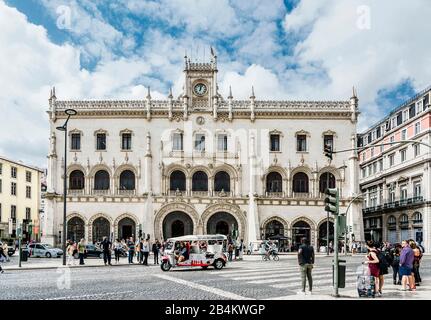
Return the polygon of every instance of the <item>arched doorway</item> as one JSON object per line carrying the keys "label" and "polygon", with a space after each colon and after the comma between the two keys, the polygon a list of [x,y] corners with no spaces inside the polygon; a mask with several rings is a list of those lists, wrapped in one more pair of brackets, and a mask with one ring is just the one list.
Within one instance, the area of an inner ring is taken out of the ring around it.
{"label": "arched doorway", "polygon": [[288,244],[287,237],[284,236],[284,226],[281,222],[274,219],[266,223],[264,231],[264,239],[269,240],[267,239],[274,240],[278,240],[278,244],[280,251],[284,251]]}
{"label": "arched doorway", "polygon": [[135,221],[128,217],[125,217],[118,222],[118,237],[120,240],[123,239],[127,239],[131,237],[135,238],[136,230],[136,225]]}
{"label": "arched doorway", "polygon": [[292,237],[293,245],[295,252],[299,247],[301,243],[301,240],[304,236],[310,244],[311,236],[310,238],[311,233],[311,229],[310,225],[306,222],[302,220],[299,221],[292,225]]}
{"label": "arched doorway", "polygon": [[85,224],[83,220],[78,217],[74,217],[67,221],[67,239],[77,242],[81,240],[83,238],[85,238]]}
{"label": "arched doorway", "polygon": [[163,238],[166,239],[186,235],[192,235],[194,226],[193,227],[193,222],[190,216],[184,212],[180,211],[175,211],[170,213],[164,218],[163,223]]}
{"label": "arched doorway", "polygon": [[109,238],[110,236],[110,223],[107,219],[103,217],[98,217],[100,218],[95,219],[92,226],[93,228],[92,236],[93,242],[98,242],[102,241],[105,236]]}
{"label": "arched doorway", "polygon": [[[225,212],[217,212],[212,215],[208,220],[207,225],[207,234],[222,234],[231,236],[236,239],[238,235],[238,223],[236,219],[232,214]],[[232,232],[235,231],[235,234]]]}
{"label": "arched doorway", "polygon": [[[318,245],[320,249],[320,246],[327,246],[327,236],[326,238],[327,230],[327,221],[324,222],[319,225],[319,236]],[[329,241],[333,243],[334,239],[334,223],[331,221],[329,221]]]}

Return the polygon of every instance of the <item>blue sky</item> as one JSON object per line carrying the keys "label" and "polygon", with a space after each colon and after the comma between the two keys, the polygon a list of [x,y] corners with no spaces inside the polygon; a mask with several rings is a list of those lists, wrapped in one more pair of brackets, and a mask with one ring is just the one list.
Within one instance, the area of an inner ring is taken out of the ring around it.
{"label": "blue sky", "polygon": [[[379,119],[416,92],[428,86],[431,73],[430,45],[425,36],[431,31],[430,24],[424,19],[417,19],[417,11],[423,17],[431,15],[431,9],[426,0],[396,1],[348,0],[344,1],[288,0],[236,0],[162,0],[158,1],[136,0],[103,1],[99,0],[0,0],[0,22],[1,32],[0,66],[4,71],[0,76],[0,84],[8,94],[0,94],[0,105],[7,117],[18,120],[18,126],[1,123],[0,134],[7,139],[0,140],[0,154],[45,167],[48,144],[47,100],[50,87],[56,85],[58,99],[105,98],[143,99],[149,85],[155,98],[165,98],[171,85],[176,96],[180,93],[182,84],[182,62],[185,51],[194,59],[208,58],[210,45],[215,48],[219,61],[219,84],[221,93],[226,95],[230,84],[236,99],[248,98],[253,84],[258,99],[345,100],[351,96],[352,85],[357,88],[361,110],[360,131]],[[399,16],[410,23],[399,23]]]}

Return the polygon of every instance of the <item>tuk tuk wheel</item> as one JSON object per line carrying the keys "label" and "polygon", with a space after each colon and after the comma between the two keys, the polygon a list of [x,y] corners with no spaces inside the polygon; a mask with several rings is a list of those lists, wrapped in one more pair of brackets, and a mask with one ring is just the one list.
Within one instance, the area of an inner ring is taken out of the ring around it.
{"label": "tuk tuk wheel", "polygon": [[207,270],[208,266],[202,266],[202,269]]}
{"label": "tuk tuk wheel", "polygon": [[171,268],[171,264],[169,262],[165,261],[163,263],[162,261],[161,268],[162,270],[166,272],[167,270],[168,272]]}
{"label": "tuk tuk wheel", "polygon": [[224,265],[223,261],[221,259],[217,259],[214,263],[214,268],[218,270],[222,269]]}

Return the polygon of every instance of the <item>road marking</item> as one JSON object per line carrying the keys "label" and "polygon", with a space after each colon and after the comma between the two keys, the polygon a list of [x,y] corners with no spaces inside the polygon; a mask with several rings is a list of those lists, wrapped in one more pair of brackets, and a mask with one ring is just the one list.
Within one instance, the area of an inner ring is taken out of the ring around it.
{"label": "road marking", "polygon": [[278,267],[276,268],[249,268],[241,269],[237,268],[231,269],[226,269],[226,271],[223,270],[222,273],[219,271],[212,271],[208,273],[211,274],[216,274],[220,275],[231,274],[241,273],[254,272],[262,270],[262,272],[269,271],[283,271],[291,269],[294,270],[292,269],[298,270],[298,267],[295,268],[291,267]]}
{"label": "road marking", "polygon": [[[301,286],[300,282],[300,278],[298,282],[292,283],[283,283],[271,285],[271,287],[276,288],[284,288],[282,289],[296,288]],[[323,285],[328,284],[332,285],[332,278],[329,279],[320,280],[314,281],[314,278],[313,280],[313,289]],[[346,285],[348,284],[352,284],[356,283],[356,276],[347,276],[346,279]]]}
{"label": "road marking", "polygon": [[254,300],[254,299],[241,296],[234,293],[219,289],[218,288],[210,287],[192,282],[176,278],[166,275],[153,275],[156,277],[166,280],[178,283],[192,288],[197,289],[221,296],[227,298],[235,300]]}
{"label": "road marking", "polygon": [[[259,280],[247,281],[247,283],[254,284],[264,284],[278,282],[278,283],[287,282],[291,281],[293,277],[294,278],[300,279],[300,275],[298,274],[294,274],[290,275],[286,275],[280,278],[281,277],[263,277]],[[314,281],[315,279],[331,277],[333,275],[329,275],[326,273],[317,274],[313,272],[312,276]],[[349,275],[347,272],[346,277],[350,276]],[[354,274],[349,274],[352,276],[354,276]],[[274,278],[276,279],[271,279]]]}
{"label": "road marking", "polygon": [[40,299],[43,300],[62,300],[73,299],[86,298],[90,298],[100,296],[114,295],[118,295],[127,293],[131,293],[135,291],[123,291],[121,292],[102,293],[98,294],[91,294],[75,296],[68,296],[51,298]]}

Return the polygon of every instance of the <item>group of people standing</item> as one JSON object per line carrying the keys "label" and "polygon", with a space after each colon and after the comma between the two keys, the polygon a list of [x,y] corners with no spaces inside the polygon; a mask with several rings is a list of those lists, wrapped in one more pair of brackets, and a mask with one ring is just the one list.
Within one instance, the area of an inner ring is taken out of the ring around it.
{"label": "group of people standing", "polygon": [[236,243],[231,239],[228,242],[228,248],[227,246],[228,256],[228,261],[232,261],[234,253],[235,253],[235,260],[240,259],[238,260],[242,260],[243,258],[244,247],[244,243],[243,239]]}
{"label": "group of people standing", "polygon": [[149,238],[141,238],[137,240],[139,241],[134,241],[133,237],[131,237],[126,241],[126,246],[128,253],[128,263],[133,265],[135,253],[136,255],[138,263],[148,266],[148,258],[151,250],[154,256],[154,264],[159,264],[159,256],[164,246],[157,238],[154,243],[151,244]]}
{"label": "group of people standing", "polygon": [[81,239],[78,243],[71,240],[67,241],[66,253],[67,257],[67,265],[75,265],[75,259],[76,255],[78,255],[79,261],[79,265],[84,265],[84,256],[86,248],[86,244],[84,239]]}
{"label": "group of people standing", "polygon": [[368,265],[370,275],[374,277],[375,283],[375,293],[379,296],[381,296],[384,283],[384,275],[389,274],[388,270],[391,265],[393,273],[393,283],[396,285],[401,285],[400,291],[415,291],[416,287],[420,285],[421,279],[419,271],[420,263],[423,253],[423,249],[414,240],[410,239],[411,240],[403,240],[402,243],[394,246],[388,246],[386,243],[381,249],[372,241],[368,241],[366,244],[368,251],[366,258],[367,259],[364,263]]}

